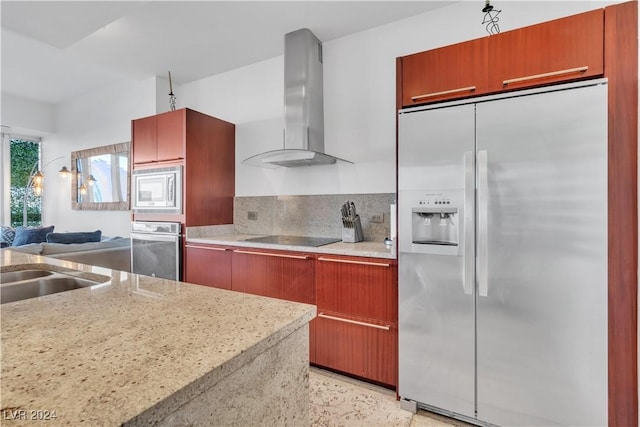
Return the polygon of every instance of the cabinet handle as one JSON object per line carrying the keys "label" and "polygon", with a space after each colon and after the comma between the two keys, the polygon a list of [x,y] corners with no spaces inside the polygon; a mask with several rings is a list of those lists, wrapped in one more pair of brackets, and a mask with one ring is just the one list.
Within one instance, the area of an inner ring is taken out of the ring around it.
{"label": "cabinet handle", "polygon": [[468,86],[470,87],[465,87],[444,91],[425,94],[415,96],[411,97],[411,101],[415,102],[421,99],[451,94],[462,92],[470,92],[476,90],[476,86]]}
{"label": "cabinet handle", "polygon": [[258,252],[242,250],[234,250],[235,253],[247,254],[254,255],[267,256],[284,258],[297,259],[306,260],[310,258],[307,256],[295,255],[279,254],[263,252]]}
{"label": "cabinet handle", "polygon": [[175,158],[159,160],[155,160],[143,162],[135,162],[134,165],[158,164],[169,163],[180,161],[184,159],[183,157],[177,157]]}
{"label": "cabinet handle", "polygon": [[556,71],[528,76],[509,79],[503,81],[503,87],[513,83],[550,77],[566,74],[577,73],[583,73],[588,70],[588,66],[583,66],[581,67],[573,68]]}
{"label": "cabinet handle", "polygon": [[363,265],[375,266],[386,267],[390,267],[390,263],[384,263],[365,261],[361,261],[341,259],[327,258],[323,257],[319,257],[318,260],[319,261],[333,262],[340,263],[354,264]]}
{"label": "cabinet handle", "polygon": [[153,160],[151,161],[139,162],[135,162],[134,165],[141,165],[157,163],[158,162]]}
{"label": "cabinet handle", "polygon": [[327,315],[324,313],[318,313],[318,317],[337,321],[352,324],[374,328],[389,331],[392,327],[389,325],[378,325],[370,323],[353,320]]}
{"label": "cabinet handle", "polygon": [[192,245],[186,244],[188,245],[184,245],[188,248],[193,248],[209,250],[218,251],[226,251],[229,249],[217,247],[200,246],[196,245]]}

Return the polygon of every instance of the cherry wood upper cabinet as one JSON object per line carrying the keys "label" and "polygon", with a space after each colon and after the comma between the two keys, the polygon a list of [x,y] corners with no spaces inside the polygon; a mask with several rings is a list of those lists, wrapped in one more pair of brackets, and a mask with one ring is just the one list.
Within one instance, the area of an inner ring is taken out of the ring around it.
{"label": "cherry wood upper cabinet", "polygon": [[535,86],[599,76],[604,74],[604,9],[595,10],[506,32],[489,37],[489,75],[491,92]]}
{"label": "cherry wood upper cabinet", "polygon": [[231,272],[232,262],[232,251],[228,248],[218,246],[202,244],[192,244],[188,243],[185,245],[184,280],[185,282],[203,285],[217,288],[231,290],[232,286],[232,276]]}
{"label": "cherry wood upper cabinet", "polygon": [[143,164],[157,161],[157,122],[156,115],[135,120],[132,120],[132,164]]}
{"label": "cherry wood upper cabinet", "polygon": [[185,136],[188,110],[182,109],[157,115],[157,161],[165,161],[178,160],[184,158],[186,137]]}
{"label": "cherry wood upper cabinet", "polygon": [[402,57],[402,103],[404,107],[408,107],[425,103],[486,93],[488,89],[488,36],[480,39],[473,40]]}
{"label": "cherry wood upper cabinet", "polygon": [[600,76],[604,74],[604,9],[595,10],[502,33],[406,56],[397,59],[397,89],[401,94],[399,108],[429,103],[499,92],[507,90],[519,89]]}
{"label": "cherry wood upper cabinet", "polygon": [[227,224],[233,224],[233,200],[235,193],[235,124],[186,108],[132,121],[132,158],[133,170],[147,169],[178,165],[183,167],[182,191],[183,215],[134,213],[133,220],[179,221],[188,226],[197,226]]}
{"label": "cherry wood upper cabinet", "polygon": [[185,134],[187,115],[188,109],[180,109],[132,121],[132,150],[133,164],[148,164],[158,162],[167,162],[180,160],[184,158],[185,144]]}

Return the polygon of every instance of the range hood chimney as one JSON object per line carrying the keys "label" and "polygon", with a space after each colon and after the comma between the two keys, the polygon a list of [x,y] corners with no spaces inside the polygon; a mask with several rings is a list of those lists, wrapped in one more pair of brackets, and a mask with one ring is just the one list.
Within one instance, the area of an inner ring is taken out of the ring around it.
{"label": "range hood chimney", "polygon": [[284,65],[284,105],[285,125],[283,149],[275,150],[255,155],[241,162],[247,165],[269,168],[281,167],[293,167],[334,164],[338,161],[350,162],[324,153],[323,83],[322,54],[322,44],[309,29],[302,29],[285,34]]}

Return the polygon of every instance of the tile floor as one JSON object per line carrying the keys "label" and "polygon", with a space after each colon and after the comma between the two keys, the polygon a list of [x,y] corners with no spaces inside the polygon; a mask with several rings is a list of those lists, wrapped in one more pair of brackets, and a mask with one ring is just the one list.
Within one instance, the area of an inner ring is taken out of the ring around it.
{"label": "tile floor", "polygon": [[469,424],[420,410],[415,414],[401,409],[393,391],[326,371],[312,367],[310,371],[310,383],[311,405],[310,415],[311,425],[315,427],[385,427],[389,426],[400,427],[467,427]]}

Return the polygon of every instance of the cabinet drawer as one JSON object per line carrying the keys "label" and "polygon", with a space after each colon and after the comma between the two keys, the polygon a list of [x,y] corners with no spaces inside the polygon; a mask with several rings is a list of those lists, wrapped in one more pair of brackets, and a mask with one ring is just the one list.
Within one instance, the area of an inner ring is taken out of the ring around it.
{"label": "cabinet drawer", "polygon": [[498,91],[530,87],[604,75],[604,9],[596,10],[514,30],[492,36],[489,40],[490,91]]}
{"label": "cabinet drawer", "polygon": [[315,304],[314,261],[308,254],[289,252],[268,251],[257,249],[235,248],[233,252],[232,273],[233,290],[309,304]]}
{"label": "cabinet drawer", "polygon": [[204,245],[197,245],[187,244],[185,247],[185,267],[184,276],[186,282],[230,290],[231,288],[231,280],[232,252],[223,247]]}
{"label": "cabinet drawer", "polygon": [[395,260],[370,258],[342,257],[330,255],[322,255],[317,257],[316,274],[316,292],[318,310],[326,310],[347,315],[390,322],[397,322],[397,265]]}
{"label": "cabinet drawer", "polygon": [[404,107],[408,107],[431,102],[459,98],[487,93],[488,87],[488,37],[468,41],[407,56],[402,58],[402,103]]}
{"label": "cabinet drawer", "polygon": [[329,312],[319,312],[315,326],[315,364],[395,387],[397,383],[397,342],[398,336],[396,323],[372,322]]}

